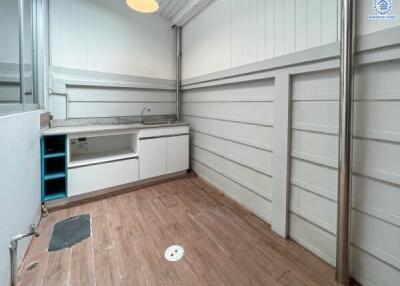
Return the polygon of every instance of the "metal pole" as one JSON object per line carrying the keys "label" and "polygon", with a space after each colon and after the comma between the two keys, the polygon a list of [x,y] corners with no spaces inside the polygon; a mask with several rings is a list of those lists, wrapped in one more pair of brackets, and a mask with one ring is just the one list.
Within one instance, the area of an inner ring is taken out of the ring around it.
{"label": "metal pole", "polygon": [[352,123],[353,101],[353,79],[354,37],[354,0],[342,0],[341,11],[341,51],[340,84],[340,111],[339,134],[339,180],[338,201],[337,224],[337,244],[336,267],[336,280],[343,285],[349,285],[349,260],[350,238],[351,189],[352,153]]}
{"label": "metal pole", "polygon": [[176,26],[175,28],[176,32],[176,116],[178,121],[180,121],[181,117],[181,100],[180,96],[181,86],[181,33],[182,35],[181,27]]}
{"label": "metal pole", "polygon": [[25,94],[24,73],[24,63],[25,65],[24,58],[24,0],[19,0],[18,2],[18,6],[19,28],[19,60],[20,86],[20,102],[23,106],[23,110],[25,110]]}

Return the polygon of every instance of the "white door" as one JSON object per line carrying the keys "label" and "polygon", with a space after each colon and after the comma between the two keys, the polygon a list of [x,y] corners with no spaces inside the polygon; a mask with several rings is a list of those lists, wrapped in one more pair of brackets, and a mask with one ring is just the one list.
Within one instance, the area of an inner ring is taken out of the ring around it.
{"label": "white door", "polygon": [[140,140],[140,155],[139,159],[140,163],[140,171],[139,175],[141,180],[158,176],[166,174],[166,138],[164,137],[162,138],[148,139],[144,139]]}
{"label": "white door", "polygon": [[189,167],[189,135],[183,135],[181,136],[167,137],[167,172],[168,174],[181,171],[187,170]]}

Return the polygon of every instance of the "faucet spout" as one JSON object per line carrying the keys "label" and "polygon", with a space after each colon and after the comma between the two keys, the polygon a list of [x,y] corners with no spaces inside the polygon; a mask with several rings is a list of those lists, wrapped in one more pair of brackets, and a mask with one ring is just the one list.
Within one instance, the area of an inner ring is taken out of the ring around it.
{"label": "faucet spout", "polygon": [[150,108],[144,107],[141,113],[141,123],[144,124],[143,116],[145,111],[149,112],[152,110],[148,109]]}

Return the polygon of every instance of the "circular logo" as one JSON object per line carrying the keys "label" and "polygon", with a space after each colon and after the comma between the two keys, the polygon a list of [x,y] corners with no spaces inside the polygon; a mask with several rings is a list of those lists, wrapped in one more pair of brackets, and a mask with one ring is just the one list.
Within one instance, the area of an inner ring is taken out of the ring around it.
{"label": "circular logo", "polygon": [[374,10],[380,15],[385,15],[389,14],[393,7],[392,0],[374,0],[373,5]]}

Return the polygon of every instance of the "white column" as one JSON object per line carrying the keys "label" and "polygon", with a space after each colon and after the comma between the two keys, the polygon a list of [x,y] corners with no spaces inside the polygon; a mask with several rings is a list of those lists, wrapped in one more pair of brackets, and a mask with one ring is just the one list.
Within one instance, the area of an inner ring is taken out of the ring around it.
{"label": "white column", "polygon": [[287,71],[284,70],[277,73],[275,80],[274,122],[274,143],[273,166],[273,182],[272,205],[272,230],[283,237],[288,237],[289,229],[289,198],[290,159],[291,127],[291,91],[290,76]]}

